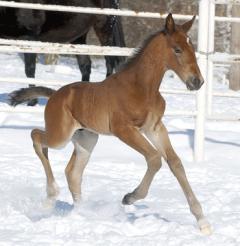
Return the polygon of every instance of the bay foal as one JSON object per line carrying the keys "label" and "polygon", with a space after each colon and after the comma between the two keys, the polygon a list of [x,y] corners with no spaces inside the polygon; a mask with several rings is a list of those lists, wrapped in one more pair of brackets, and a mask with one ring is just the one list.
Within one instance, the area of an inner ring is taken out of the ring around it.
{"label": "bay foal", "polygon": [[[150,185],[156,173],[162,166],[161,158],[165,159],[182,188],[188,202],[191,211],[196,218],[201,231],[206,234],[211,232],[210,226],[203,214],[202,209],[189,184],[181,161],[175,152],[170,142],[167,131],[161,120],[165,109],[165,102],[159,91],[159,87],[164,74],[169,68],[176,72],[190,90],[198,90],[204,82],[197,64],[193,46],[187,34],[195,18],[181,25],[176,25],[170,13],[165,22],[165,28],[148,38],[143,45],[122,69],[102,82],[96,83],[79,82],[67,85],[54,92],[44,94],[44,87],[39,88],[39,92],[34,91],[33,96],[48,96],[52,93],[45,110],[45,131],[34,129],[31,134],[34,148],[42,163],[47,177],[47,194],[49,199],[55,199],[59,192],[52,172],[47,153],[47,148],[61,148],[71,140],[74,145],[74,150],[65,171],[70,191],[75,202],[80,201],[82,174],[98,138],[98,134],[109,134],[114,135],[140,153],[145,157],[147,164],[147,170],[140,184],[133,192],[126,194],[122,200],[123,204],[131,204],[147,195]],[[36,86],[26,90],[37,90]]]}

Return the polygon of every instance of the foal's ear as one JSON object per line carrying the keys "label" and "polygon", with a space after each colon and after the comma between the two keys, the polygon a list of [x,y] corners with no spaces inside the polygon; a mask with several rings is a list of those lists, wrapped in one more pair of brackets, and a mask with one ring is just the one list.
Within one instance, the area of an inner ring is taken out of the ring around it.
{"label": "foal's ear", "polygon": [[169,13],[166,19],[165,24],[165,30],[168,34],[172,34],[175,30],[175,23],[171,13]]}
{"label": "foal's ear", "polygon": [[181,25],[182,30],[186,33],[189,31],[192,26],[194,21],[196,17],[197,16],[193,16],[193,18],[189,21],[188,21]]}

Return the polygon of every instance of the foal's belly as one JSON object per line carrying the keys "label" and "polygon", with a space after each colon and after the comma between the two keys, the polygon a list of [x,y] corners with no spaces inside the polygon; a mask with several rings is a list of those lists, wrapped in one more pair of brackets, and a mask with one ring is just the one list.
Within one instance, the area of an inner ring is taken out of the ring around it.
{"label": "foal's belly", "polygon": [[79,121],[80,125],[85,129],[87,129],[96,133],[109,135],[110,133],[109,122],[109,118],[108,114],[104,112],[102,113],[101,113],[98,111],[95,110],[91,112],[86,112],[80,116]]}
{"label": "foal's belly", "polygon": [[109,119],[109,109],[108,105],[109,105],[106,101],[99,97],[100,96],[91,97],[91,93],[87,98],[85,95],[81,97],[75,102],[75,106],[73,111],[73,115],[76,120],[80,123],[81,127],[97,133],[104,134],[110,134]]}

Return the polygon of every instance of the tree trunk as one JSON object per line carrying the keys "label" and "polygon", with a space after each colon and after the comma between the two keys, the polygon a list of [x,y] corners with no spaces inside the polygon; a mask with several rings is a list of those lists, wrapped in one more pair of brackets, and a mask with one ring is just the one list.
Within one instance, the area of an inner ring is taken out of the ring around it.
{"label": "tree trunk", "polygon": [[[229,85],[230,89],[235,90],[240,90],[240,63],[236,63],[231,65],[229,75]],[[239,23],[232,23],[231,32],[231,53],[234,54],[240,54],[240,41],[239,43],[240,37],[240,27]],[[240,5],[234,5],[232,8],[232,15],[233,17],[237,17],[240,16]]]}

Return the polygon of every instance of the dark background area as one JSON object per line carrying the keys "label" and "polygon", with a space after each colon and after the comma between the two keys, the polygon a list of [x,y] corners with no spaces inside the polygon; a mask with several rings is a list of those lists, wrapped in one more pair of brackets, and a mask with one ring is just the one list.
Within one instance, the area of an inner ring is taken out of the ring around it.
{"label": "dark background area", "polygon": [[[186,0],[182,1],[170,0],[139,0],[135,1],[125,0],[120,0],[120,8],[138,11],[140,11],[166,13],[170,12],[178,14],[194,15],[198,15],[198,0]],[[128,47],[135,47],[141,43],[148,35],[162,28],[165,20],[159,19],[146,18],[128,17],[122,17],[123,28],[125,35],[126,43]],[[230,48],[230,40],[231,24],[227,23],[222,23],[216,22],[216,29],[215,50],[221,52],[229,52]],[[225,16],[231,14],[231,10],[230,6],[222,5],[217,5],[216,10],[216,16]],[[190,35],[196,46],[197,40],[197,21],[196,21],[191,31]],[[94,44],[98,43],[94,36],[93,31],[89,37],[89,43]],[[176,22],[180,23],[183,21],[178,21]]]}

